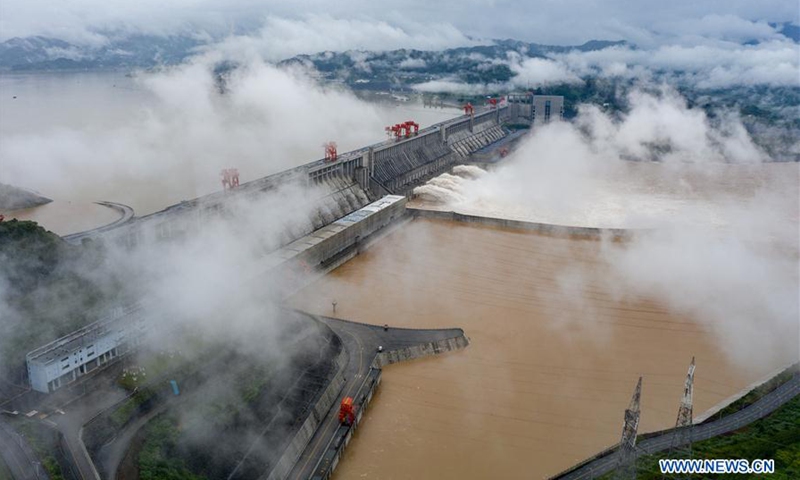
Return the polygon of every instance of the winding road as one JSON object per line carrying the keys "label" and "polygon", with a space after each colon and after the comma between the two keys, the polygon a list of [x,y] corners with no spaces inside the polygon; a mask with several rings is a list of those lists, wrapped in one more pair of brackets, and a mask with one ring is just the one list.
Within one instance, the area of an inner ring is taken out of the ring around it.
{"label": "winding road", "polygon": [[0,417],[0,453],[9,469],[14,480],[42,480],[50,478],[36,456],[32,448],[24,437],[12,429],[2,417]]}
{"label": "winding road", "polygon": [[95,203],[118,211],[121,215],[119,219],[109,224],[105,225],[89,230],[64,236],[63,239],[68,242],[74,244],[80,244],[84,238],[90,238],[95,235],[118,227],[130,221],[134,216],[134,210],[130,207],[126,205],[118,203],[105,201],[100,201]]}

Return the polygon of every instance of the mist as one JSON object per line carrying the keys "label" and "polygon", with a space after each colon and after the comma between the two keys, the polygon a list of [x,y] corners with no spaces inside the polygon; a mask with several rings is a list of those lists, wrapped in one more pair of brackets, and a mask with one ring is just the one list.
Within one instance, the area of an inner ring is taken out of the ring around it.
{"label": "mist", "polygon": [[[282,429],[300,414],[289,409],[281,413],[270,438],[262,438],[263,404],[280,402],[298,380],[297,370],[316,372],[324,380],[332,342],[325,330],[307,319],[297,320],[282,306],[282,293],[296,278],[287,278],[263,266],[267,256],[292,238],[290,232],[306,230],[328,192],[327,187],[309,187],[288,181],[264,194],[230,197],[223,214],[206,219],[201,226],[170,242],[144,241],[131,249],[111,243],[93,242],[73,247],[56,243],[75,259],[54,262],[42,276],[42,281],[22,292],[9,286],[10,280],[36,272],[23,253],[11,252],[0,270],[0,355],[6,367],[21,371],[14,379],[23,388],[24,353],[106,315],[136,304],[148,320],[148,333],[137,353],[123,360],[128,365],[146,365],[156,356],[175,355],[187,364],[203,368],[200,384],[190,370],[185,393],[204,392],[190,401],[205,404],[192,415],[177,416],[190,427],[182,445],[201,450],[214,439],[215,421],[238,426],[225,432],[229,455],[212,471],[229,473],[227,462],[237,462],[252,444],[247,469],[273,459]],[[303,69],[281,69],[254,58],[226,74],[223,88],[213,70],[221,58],[211,54],[184,65],[152,73],[142,72],[128,82],[141,91],[142,104],[125,111],[115,106],[107,117],[80,116],[81,102],[73,102],[73,111],[42,129],[11,131],[0,144],[0,173],[3,183],[33,187],[59,200],[88,201],[106,198],[129,204],[141,215],[220,188],[219,169],[237,166],[244,182],[322,157],[324,141],[337,140],[340,152],[384,139],[383,126],[408,117],[392,108],[363,102],[347,91],[321,86]],[[205,413],[221,404],[230,417],[211,418]],[[255,396],[245,400],[242,389],[262,385]],[[5,351],[10,338],[15,340],[14,351]],[[2,398],[16,394],[2,386]]]}
{"label": "mist", "polygon": [[607,238],[600,243],[603,268],[595,272],[572,272],[557,281],[565,293],[571,292],[579,303],[589,278],[605,285],[618,298],[654,298],[712,330],[724,345],[726,354],[742,368],[773,365],[800,359],[800,311],[798,307],[800,243],[798,224],[800,173],[797,163],[776,163],[750,139],[737,115],[725,111],[710,119],[702,110],[690,108],[674,90],[664,88],[630,93],[628,111],[620,116],[609,115],[596,106],[581,106],[574,123],[559,122],[536,128],[500,166],[478,176],[461,173],[457,181],[446,175],[414,190],[423,203],[464,213],[494,216],[563,225],[632,229],[632,238],[622,243]]}
{"label": "mist", "polygon": [[[76,258],[55,266],[81,288],[59,292],[62,285],[49,276],[32,291],[24,291],[25,296],[50,317],[45,329],[28,310],[16,312],[20,291],[7,288],[11,278],[30,277],[36,266],[24,257],[5,258],[0,273],[0,358],[10,361],[0,371],[0,398],[6,399],[17,392],[8,389],[7,368],[24,365],[24,353],[107,314],[135,305],[146,319],[146,331],[136,350],[121,361],[134,372],[147,365],[149,376],[142,375],[143,387],[161,392],[165,373],[181,383],[181,408],[167,407],[152,425],[167,421],[181,426],[178,444],[181,458],[199,458],[208,463],[202,470],[213,477],[227,476],[241,459],[243,478],[255,478],[280,454],[279,447],[304,407],[302,396],[280,404],[306,372],[322,386],[335,352],[332,336],[317,324],[287,312],[281,302],[287,286],[298,280],[267,269],[267,256],[286,243],[288,232],[305,228],[319,207],[319,199],[331,193],[324,187],[309,187],[287,182],[267,193],[229,198],[224,215],[208,218],[202,225],[171,241],[143,241],[131,248],[105,243],[89,242],[77,247],[62,246]],[[88,447],[99,463],[98,450],[114,437],[98,437],[93,427],[88,427]],[[29,347],[10,356],[5,351],[9,337]],[[84,296],[99,296],[93,311],[85,310]],[[153,372],[152,366],[167,361],[174,369]],[[96,388],[110,382],[107,374],[105,379],[92,379]],[[308,396],[317,391],[302,383],[299,388]],[[223,438],[224,449],[208,448]],[[83,399],[79,408],[93,408],[89,400]],[[145,238],[154,238],[153,232],[143,232]],[[276,417],[266,425],[271,413]]]}
{"label": "mist", "polygon": [[[320,85],[303,69],[281,69],[253,57],[227,75],[223,94],[213,70],[223,57],[210,53],[178,67],[152,73],[141,72],[117,89],[109,88],[97,95],[75,88],[78,97],[57,102],[57,121],[44,121],[46,127],[12,128],[0,143],[0,179],[3,183],[30,188],[56,200],[83,201],[109,200],[131,205],[139,216],[220,189],[219,173],[222,168],[238,167],[242,183],[323,157],[323,143],[336,140],[340,153],[385,139],[383,127],[414,116],[423,126],[451,115],[447,112],[426,110],[398,111],[395,107],[364,102],[345,90]],[[24,117],[31,111],[50,116],[49,109],[26,102],[19,112]],[[86,111],[110,106],[107,114]],[[114,91],[120,91],[121,105],[114,99]]]}
{"label": "mist", "polygon": [[223,2],[208,0],[179,1],[167,4],[150,0],[127,4],[83,0],[55,5],[49,0],[10,0],[6,2],[7,14],[0,18],[0,38],[31,35],[50,35],[87,44],[101,44],[110,36],[124,32],[166,35],[188,32],[222,35],[232,30],[258,30],[270,16],[302,22],[304,13],[337,18],[354,18],[375,24],[384,22],[413,31],[409,24],[430,24],[431,19],[446,19],[446,23],[474,38],[515,38],[553,44],[578,44],[597,38],[627,39],[643,44],[671,31],[703,37],[714,36],[731,39],[760,39],[773,34],[766,22],[797,21],[796,6],[784,1],[770,0],[754,3],[741,0],[697,2],[681,1],[667,5],[658,3],[649,4],[644,8],[634,8],[627,0],[613,0],[600,5],[594,2],[578,1],[561,5],[550,2],[508,1],[502,3],[480,0],[435,3],[411,0],[400,6],[389,6],[361,0],[348,0],[333,3],[316,0],[305,0],[289,4],[272,0],[257,2],[238,0]]}
{"label": "mist", "polygon": [[775,38],[753,45],[714,41],[686,44],[689,39],[677,39],[648,47],[625,45],[590,51],[573,50],[567,53],[550,54],[545,58],[530,58],[511,53],[503,62],[514,75],[509,81],[500,83],[470,84],[451,78],[427,81],[413,86],[418,91],[477,95],[505,93],[514,89],[543,88],[559,85],[583,85],[587,78],[623,80],[647,85],[656,82],[666,82],[672,85],[704,90],[738,87],[766,86],[771,87],[797,87],[800,83],[797,76],[798,64],[797,45],[787,38]]}

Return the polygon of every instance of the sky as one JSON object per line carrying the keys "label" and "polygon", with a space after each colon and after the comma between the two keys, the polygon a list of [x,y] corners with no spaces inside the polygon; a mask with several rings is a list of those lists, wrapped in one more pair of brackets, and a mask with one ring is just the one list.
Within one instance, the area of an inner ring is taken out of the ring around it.
{"label": "sky", "polygon": [[433,48],[469,43],[471,39],[511,38],[548,44],[579,44],[592,39],[627,40],[643,46],[680,39],[702,44],[708,39],[737,41],[771,36],[773,32],[766,22],[798,22],[797,2],[782,0],[709,0],[705,1],[679,0],[669,2],[622,0],[597,1],[593,0],[444,0],[437,2],[410,0],[402,2],[296,0],[291,2],[271,0],[171,0],[141,0],[134,2],[119,0],[4,0],[0,5],[0,40],[31,35],[45,35],[88,44],[103,42],[102,29],[161,34],[184,32],[210,32],[217,35],[232,31],[252,30],[264,25],[285,35],[287,26],[280,21],[294,22],[293,27],[307,26],[306,35],[313,40],[323,36],[329,39],[329,48],[364,48],[392,43],[396,49],[408,42],[418,48],[426,45]]}

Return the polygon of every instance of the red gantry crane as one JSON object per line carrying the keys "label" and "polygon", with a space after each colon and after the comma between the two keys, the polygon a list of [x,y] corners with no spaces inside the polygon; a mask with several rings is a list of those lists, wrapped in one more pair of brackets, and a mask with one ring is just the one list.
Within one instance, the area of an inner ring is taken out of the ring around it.
{"label": "red gantry crane", "polygon": [[387,134],[390,138],[395,137],[395,138],[399,138],[400,136],[399,132],[401,128],[400,124],[394,124],[396,125],[384,127]]}
{"label": "red gantry crane", "polygon": [[385,131],[390,138],[393,137],[398,140],[404,138],[408,138],[414,135],[417,135],[419,131],[419,124],[413,121],[414,120],[410,120],[403,123],[396,124],[392,126],[385,127]]}
{"label": "red gantry crane", "polygon": [[337,148],[337,143],[331,141],[324,144],[325,152],[325,162],[334,162],[338,159]]}
{"label": "red gantry crane", "polygon": [[221,170],[221,179],[224,190],[229,190],[239,186],[239,174],[238,169],[234,168],[229,168]]}
{"label": "red gantry crane", "polygon": [[414,120],[409,120],[404,123],[405,129],[405,134],[406,138],[407,138],[413,135],[417,135],[419,131],[419,124],[413,121]]}
{"label": "red gantry crane", "polygon": [[355,417],[355,410],[356,408],[353,404],[353,397],[345,397],[342,401],[340,407],[339,414],[339,418],[340,424],[349,426],[354,424]]}
{"label": "red gantry crane", "polygon": [[464,111],[465,115],[470,115],[474,114],[474,109],[473,105],[469,102],[463,106]]}

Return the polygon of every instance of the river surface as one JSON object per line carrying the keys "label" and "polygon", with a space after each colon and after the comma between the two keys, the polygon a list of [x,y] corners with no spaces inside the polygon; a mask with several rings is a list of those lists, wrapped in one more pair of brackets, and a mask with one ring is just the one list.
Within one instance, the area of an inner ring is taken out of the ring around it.
{"label": "river surface", "polygon": [[21,209],[3,213],[8,220],[15,219],[22,221],[28,220],[35,221],[52,232],[62,236],[89,230],[112,223],[120,218],[121,214],[117,210],[97,204],[81,202],[57,201],[33,208]]}
{"label": "river surface", "polygon": [[748,365],[736,364],[718,333],[725,326],[676,312],[659,300],[623,294],[611,282],[610,268],[597,241],[560,238],[438,221],[415,220],[299,293],[292,304],[315,313],[331,315],[331,301],[337,300],[336,316],[354,321],[403,327],[462,327],[472,342],[464,351],[385,367],[382,385],[335,474],[340,479],[495,478],[540,478],[554,474],[619,441],[623,416],[639,375],[644,376],[640,432],[673,427],[689,361],[696,356],[695,411],[696,416],[772,371],[798,358],[797,331],[761,332],[776,344],[779,355],[754,352]]}

